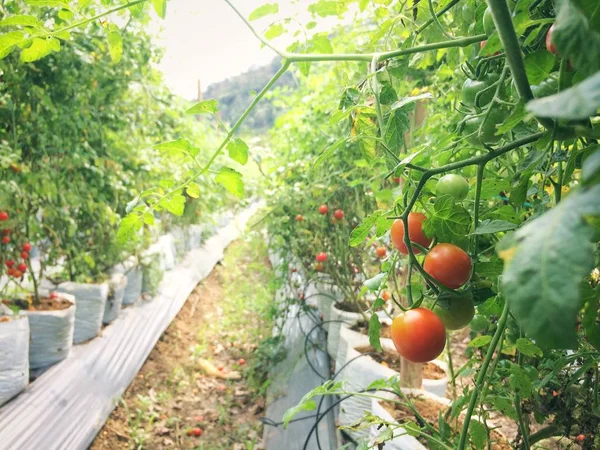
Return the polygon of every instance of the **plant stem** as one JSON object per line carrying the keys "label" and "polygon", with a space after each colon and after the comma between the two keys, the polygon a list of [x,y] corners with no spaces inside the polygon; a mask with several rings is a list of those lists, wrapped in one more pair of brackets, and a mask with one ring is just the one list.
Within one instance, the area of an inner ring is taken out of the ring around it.
{"label": "plant stem", "polygon": [[[438,18],[445,14],[447,12],[454,6],[460,2],[462,0],[453,0],[450,2],[438,12],[434,15]],[[416,30],[416,34],[420,33],[430,25],[434,22],[433,16],[424,23]]]}
{"label": "plant stem", "polygon": [[450,332],[447,332],[447,342],[446,346],[448,363],[448,369],[450,377],[450,381],[452,389],[451,392],[451,396],[454,400],[456,397],[456,378],[454,372],[451,350]]}
{"label": "plant stem", "polygon": [[[525,450],[530,450],[529,437],[529,431],[525,423],[522,412],[520,395],[515,391],[514,400],[515,410],[517,415],[519,428],[522,436],[523,442],[522,448]],[[518,353],[517,358],[517,364],[522,367],[522,353],[517,350]]]}
{"label": "plant stem", "polygon": [[[479,221],[479,213],[481,198],[481,194],[484,171],[486,162],[482,162],[477,166],[476,183],[476,187],[474,204],[473,225],[473,232],[475,232],[477,228]],[[476,233],[473,237],[471,256],[475,259],[478,254],[479,237]]]}
{"label": "plant stem", "polygon": [[500,318],[498,322],[498,327],[493,337],[486,355],[478,374],[465,417],[460,437],[460,441],[457,450],[464,450],[466,445],[471,418],[477,403],[479,393],[485,383],[487,371],[497,346],[503,335],[506,327],[509,312],[508,303],[505,301],[504,307]]}
{"label": "plant stem", "polygon": [[[555,425],[550,425],[547,427],[543,428],[536,432],[530,435],[530,444],[532,445],[542,440],[550,437],[555,436],[561,433],[561,429]],[[525,447],[521,446],[518,450],[525,450]]]}
{"label": "plant stem", "polygon": [[379,125],[380,130],[380,134],[383,138],[384,130],[384,123],[380,100],[379,95],[379,84],[377,78],[377,65],[379,57],[376,55],[374,55],[370,64],[370,68],[369,73],[371,77],[371,87],[374,97],[375,104],[376,108],[376,113]]}

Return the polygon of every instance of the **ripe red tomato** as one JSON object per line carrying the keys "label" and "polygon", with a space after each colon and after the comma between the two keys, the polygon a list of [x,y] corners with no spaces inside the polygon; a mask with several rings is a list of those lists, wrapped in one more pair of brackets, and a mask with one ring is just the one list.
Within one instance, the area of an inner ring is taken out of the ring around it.
{"label": "ripe red tomato", "polygon": [[317,254],[315,258],[317,262],[323,263],[324,262],[327,260],[327,255],[325,252],[321,252]]}
{"label": "ripe red tomato", "polygon": [[17,268],[20,272],[24,272],[23,273],[27,271],[27,265],[24,263],[22,263],[18,265]]}
{"label": "ripe red tomato", "polygon": [[29,258],[29,253],[25,251],[24,251],[20,253],[21,258],[25,260]]}
{"label": "ripe red tomato", "polygon": [[579,434],[576,438],[578,442],[583,442],[585,439],[585,435],[583,434]]}
{"label": "ripe red tomato", "polygon": [[456,289],[462,286],[469,280],[471,272],[472,264],[471,260],[467,253],[460,248],[452,244],[447,243],[443,243],[437,245],[429,251],[425,258],[423,266],[424,270],[435,279],[449,288]]}
{"label": "ripe red tomato", "polygon": [[387,291],[383,291],[381,294],[381,298],[385,301],[387,302],[391,298],[391,294]]}
{"label": "ripe red tomato", "polygon": [[326,215],[328,213],[328,209],[327,205],[324,204],[319,207],[319,213],[323,215]]}
{"label": "ripe red tomato", "polygon": [[9,268],[12,268],[14,266],[15,262],[14,260],[10,259],[5,261],[5,265]]}
{"label": "ripe red tomato", "polygon": [[342,220],[344,218],[344,214],[343,210],[339,209],[337,209],[334,213],[334,215],[335,219],[340,220]]}
{"label": "ripe red tomato", "polygon": [[24,243],[22,246],[23,251],[28,252],[30,252],[32,247],[33,246],[29,243]]}
{"label": "ripe red tomato", "polygon": [[197,427],[196,427],[189,430],[188,429],[187,435],[190,436],[200,437],[201,436],[203,432],[201,428]]}
{"label": "ripe red tomato", "polygon": [[377,247],[376,249],[376,253],[379,258],[384,258],[387,254],[387,250],[386,248],[382,246],[383,247]]}
{"label": "ripe red tomato", "polygon": [[240,366],[241,365],[245,365],[246,363],[245,359],[241,358],[240,358],[238,362]]}
{"label": "ripe red tomato", "polygon": [[[410,241],[418,244],[424,247],[428,247],[431,243],[432,239],[428,238],[424,233],[422,229],[422,224],[427,217],[421,213],[413,213],[415,212],[409,214],[408,218],[409,236]],[[408,254],[408,250],[404,242],[404,224],[401,219],[396,219],[392,225],[391,230],[391,238],[394,245],[402,254]],[[413,251],[415,254],[419,254],[420,250],[413,246]]]}
{"label": "ripe red tomato", "polygon": [[8,214],[6,211],[0,211],[0,221],[4,221],[8,220],[9,215]]}
{"label": "ripe red tomato", "polygon": [[298,214],[295,218],[296,221],[298,222],[302,222],[304,219],[302,215],[300,214]]}
{"label": "ripe red tomato", "polygon": [[549,29],[546,36],[545,42],[547,50],[553,54],[557,54],[557,49],[552,41],[552,37],[555,27],[554,23]]}
{"label": "ripe red tomato", "polygon": [[57,294],[55,292],[51,292],[49,295],[50,300],[51,299],[55,299],[57,298]]}
{"label": "ripe red tomato", "polygon": [[21,278],[23,274],[23,273],[18,270],[13,270],[13,273],[12,274],[14,278]]}
{"label": "ripe red tomato", "polygon": [[440,318],[430,310],[422,307],[419,307],[408,311],[395,317],[392,323],[391,332],[392,339],[396,348],[400,355],[411,362],[420,363],[428,362],[434,359],[440,355],[445,347],[446,339],[446,330]]}
{"label": "ripe red tomato", "polygon": [[10,276],[14,276],[14,272],[17,270],[13,268],[9,268],[6,273]]}
{"label": "ripe red tomato", "polygon": [[4,244],[8,244],[10,241],[10,237],[8,236],[4,236],[2,239],[2,243]]}

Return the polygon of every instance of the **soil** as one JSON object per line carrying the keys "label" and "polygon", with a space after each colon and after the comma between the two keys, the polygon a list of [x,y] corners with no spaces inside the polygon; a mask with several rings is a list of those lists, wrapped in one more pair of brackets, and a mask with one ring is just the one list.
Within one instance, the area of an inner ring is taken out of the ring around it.
{"label": "soil", "polygon": [[[223,323],[228,320],[224,298],[226,272],[233,270],[218,264],[211,274],[196,287],[175,319],[164,333],[134,380],[96,438],[89,450],[150,449],[155,450],[170,449],[243,450],[247,448],[262,449],[262,426],[258,420],[264,411],[264,397],[249,386],[248,375],[256,344],[240,341],[240,336],[224,329]],[[194,359],[194,354],[206,354],[216,375],[209,376],[206,367]],[[238,311],[246,315],[249,327],[257,328],[260,318],[248,311]],[[262,283],[249,269],[245,274],[251,282]],[[220,378],[219,371],[225,376],[241,373],[241,379]],[[201,428],[201,436],[194,435],[194,428]],[[245,272],[237,266],[235,270]]]}
{"label": "soil", "polygon": [[[338,302],[340,303],[335,303],[335,307],[339,310],[346,312],[356,313],[360,313],[360,311],[357,307],[356,303],[352,302]],[[369,307],[364,302],[360,302],[359,305],[362,311],[366,311]]]}
{"label": "soil", "polygon": [[[426,422],[438,430],[439,417],[439,413],[445,411],[445,405],[424,397],[408,396],[412,404]],[[395,420],[399,422],[414,421],[418,422],[412,410],[408,407],[395,402],[382,402],[382,406],[390,413]],[[512,447],[507,443],[505,438],[497,432],[492,430],[491,433],[491,449],[496,450],[512,450]],[[458,419],[458,427],[454,428],[459,430],[462,426],[462,420]],[[427,445],[426,439],[420,437],[419,441]]]}
{"label": "soil", "polygon": [[[392,369],[400,372],[401,358],[397,352],[386,350],[379,352],[374,348],[370,346],[355,349],[360,353],[375,353],[369,356],[380,364],[384,364]],[[423,364],[423,379],[439,380],[445,378],[446,376],[445,372],[439,367],[432,363]]]}
{"label": "soil", "polygon": [[[369,325],[362,321],[351,327],[351,330],[355,331],[368,336]],[[391,326],[383,323],[382,322],[380,332],[380,337],[383,338],[391,339]]]}
{"label": "soil", "polygon": [[70,301],[62,299],[52,299],[46,298],[44,299],[40,299],[40,304],[36,305],[31,305],[33,306],[29,307],[36,311],[55,311],[67,309],[73,305]]}

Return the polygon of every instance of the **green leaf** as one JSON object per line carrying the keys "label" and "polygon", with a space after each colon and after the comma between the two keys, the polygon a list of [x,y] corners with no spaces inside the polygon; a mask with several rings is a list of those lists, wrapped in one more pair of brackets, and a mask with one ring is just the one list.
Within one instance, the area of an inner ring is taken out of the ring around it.
{"label": "green leaf", "polygon": [[320,33],[314,35],[312,39],[312,43],[316,52],[318,53],[329,54],[333,53],[333,48],[330,41],[329,35],[326,33]]}
{"label": "green leaf", "polygon": [[38,38],[34,38],[30,47],[26,48],[22,50],[20,59],[23,63],[36,61],[50,54],[50,53],[60,51],[60,41],[55,38],[42,39]]}
{"label": "green leaf", "polygon": [[43,24],[40,20],[33,16],[27,15],[13,15],[0,20],[0,27],[11,26],[23,26],[37,28],[43,28]]}
{"label": "green leaf", "polygon": [[74,17],[74,13],[72,11],[63,9],[64,10],[59,11],[58,13],[58,17],[64,21],[69,22],[67,21],[71,21]]}
{"label": "green leaf", "polygon": [[238,198],[242,198],[244,194],[244,185],[241,174],[233,169],[226,167],[222,167],[216,176],[215,181],[220,184],[231,193],[238,197]]}
{"label": "green leaf", "polygon": [[489,344],[492,340],[492,336],[488,335],[480,335],[482,336],[478,336],[469,342],[468,347],[475,348],[479,348]]}
{"label": "green leaf", "polygon": [[499,232],[515,229],[517,225],[511,222],[500,220],[490,220],[488,219],[481,222],[477,227],[470,235],[474,235],[493,234]]}
{"label": "green leaf", "polygon": [[289,423],[296,415],[302,411],[313,410],[316,408],[316,403],[312,399],[317,396],[332,394],[339,390],[342,384],[341,382],[335,382],[332,380],[328,380],[321,385],[306,393],[297,405],[287,410],[283,417],[283,427],[286,428]]}
{"label": "green leaf", "polygon": [[353,229],[350,236],[349,245],[353,247],[357,246],[364,243],[371,230],[373,227],[384,213],[384,211],[380,210],[376,211],[364,219],[360,225]]}
{"label": "green leaf", "polygon": [[166,6],[167,0],[152,0],[152,5],[156,13],[161,19],[165,19],[166,15]]}
{"label": "green leaf", "polygon": [[557,14],[552,39],[557,49],[558,54],[563,58],[568,59],[575,68],[582,72],[585,77],[600,70],[600,34],[598,2],[593,0],[562,0],[557,2]]}
{"label": "green leaf", "polygon": [[381,325],[379,318],[377,314],[372,314],[369,321],[369,339],[370,345],[374,347],[380,353],[382,350],[380,339],[380,335]]}
{"label": "green leaf", "polygon": [[22,42],[25,38],[24,32],[19,31],[13,31],[0,35],[0,59],[4,58],[11,53],[16,45]]}
{"label": "green leaf", "polygon": [[252,21],[257,20],[263,17],[270,15],[275,14],[279,12],[279,7],[277,3],[269,3],[271,4],[266,4],[259,7],[254,10],[249,16],[249,20]]}
{"label": "green leaf", "polygon": [[397,101],[397,94],[393,87],[389,83],[385,83],[382,87],[381,91],[379,95],[380,99],[380,103],[384,105],[388,105],[393,103]]}
{"label": "green leaf", "polygon": [[242,165],[246,164],[248,160],[248,146],[241,138],[236,138],[229,141],[227,145],[228,152],[230,158]]}
{"label": "green leaf", "polygon": [[505,397],[495,396],[491,396],[486,399],[486,403],[491,403],[494,407],[497,410],[511,419],[517,420],[518,416],[514,407],[513,400]]}
{"label": "green leaf", "polygon": [[218,104],[217,100],[211,99],[209,100],[205,100],[197,103],[186,111],[186,114],[206,114],[204,113],[215,114],[218,109]]}
{"label": "green leaf", "polygon": [[325,149],[325,151],[319,155],[314,164],[311,170],[315,170],[317,168],[340,147],[351,139],[348,137],[342,137]]}
{"label": "green leaf", "polygon": [[363,286],[367,287],[367,289],[374,292],[380,290],[383,283],[387,280],[388,274],[384,272],[385,273],[380,273],[371,278],[366,280],[363,282]]}
{"label": "green leaf", "polygon": [[582,324],[584,328],[586,340],[597,350],[600,350],[600,323],[598,319],[600,308],[600,284],[593,289],[588,282],[584,282],[582,289],[582,296],[585,302],[585,305],[582,320]]}
{"label": "green leaf", "polygon": [[141,216],[137,214],[133,213],[124,217],[119,224],[117,235],[118,240],[122,243],[126,242],[132,239],[137,232],[142,228],[143,224],[143,220]]}
{"label": "green leaf", "polygon": [[569,119],[576,120],[585,119],[596,114],[597,111],[600,107],[600,72],[597,73],[580,83],[570,88],[556,94],[538,99],[533,100],[527,103],[526,107],[528,111],[539,117],[547,117],[559,119]]}
{"label": "green leaf", "polygon": [[469,233],[472,221],[470,214],[461,204],[456,203],[453,197],[449,195],[444,195],[437,198],[434,207],[434,214],[427,218],[424,224],[423,231],[429,236],[435,235],[440,242],[459,242]]}
{"label": "green leaf", "polygon": [[193,182],[187,185],[186,191],[187,195],[193,198],[199,198],[201,193],[200,187],[197,183]]}
{"label": "green leaf", "polygon": [[117,64],[121,59],[123,52],[123,41],[120,33],[114,28],[107,31],[107,36],[110,56],[113,64]]}
{"label": "green leaf", "polygon": [[386,126],[384,136],[384,141],[385,143],[391,151],[396,152],[402,148],[404,144],[404,133],[410,129],[410,120],[407,111],[402,108],[398,108],[391,111]]}
{"label": "green leaf", "polygon": [[589,157],[587,157],[582,166],[581,175],[582,184],[590,185],[595,182],[599,182],[598,178],[600,177],[600,149],[596,149]]}
{"label": "green leaf", "polygon": [[575,328],[577,314],[582,305],[579,286],[583,277],[590,273],[594,266],[594,245],[591,241],[594,230],[585,218],[600,216],[600,186],[596,185],[588,190],[573,192],[553,209],[533,220],[529,221],[520,229],[499,243],[507,242],[498,253],[506,261],[502,282],[505,296],[509,304],[511,312],[526,334],[542,347],[562,349],[576,347],[577,339]]}
{"label": "green leaf", "polygon": [[555,56],[546,50],[539,50],[529,54],[524,57],[524,61],[527,77],[531,85],[537,85],[546,79],[552,70],[555,60]]}
{"label": "green leaf", "polygon": [[58,7],[70,10],[71,8],[67,1],[59,0],[26,0],[26,3],[35,7]]}
{"label": "green leaf", "polygon": [[159,151],[169,156],[177,155],[194,156],[199,152],[199,149],[193,146],[188,140],[181,138],[176,140],[155,145],[154,148]]}
{"label": "green leaf", "polygon": [[516,347],[518,351],[527,356],[532,357],[542,357],[543,353],[541,349],[533,343],[530,339],[524,338],[519,338],[516,342]]}
{"label": "green leaf", "polygon": [[528,398],[532,395],[533,389],[532,383],[530,379],[525,372],[521,367],[517,365],[513,365],[510,370],[511,374],[509,377],[509,385],[514,392],[518,394],[523,398]]}
{"label": "green leaf", "polygon": [[430,99],[434,97],[431,93],[427,92],[428,93],[425,93],[414,96],[405,97],[396,102],[392,105],[390,109],[392,110],[396,110],[397,109],[402,108],[407,105],[418,101],[421,100]]}
{"label": "green leaf", "polygon": [[275,38],[283,34],[285,30],[284,26],[280,23],[276,23],[278,24],[273,24],[265,31],[264,35],[266,39],[270,40]]}
{"label": "green leaf", "polygon": [[519,102],[516,107],[511,113],[498,128],[495,135],[501,136],[510,131],[518,125],[523,123],[524,118],[528,115],[525,109],[525,105],[523,102]]}
{"label": "green leaf", "polygon": [[352,107],[357,105],[360,101],[361,95],[360,91],[354,87],[350,87],[345,89],[340,100],[338,109],[345,110]]}
{"label": "green leaf", "polygon": [[471,441],[476,449],[483,449],[488,447],[486,445],[487,441],[487,430],[485,426],[480,421],[476,420],[472,420],[469,429],[469,433]]}
{"label": "green leaf", "polygon": [[157,205],[165,209],[169,212],[177,216],[182,216],[185,208],[185,204],[186,200],[184,196],[180,193],[175,193],[160,201]]}
{"label": "green leaf", "polygon": [[333,15],[338,15],[339,11],[338,10],[338,2],[336,1],[320,0],[308,6],[308,11],[321,17],[325,17]]}
{"label": "green leaf", "polygon": [[142,216],[143,222],[147,225],[153,225],[155,222],[154,216],[149,212],[145,212]]}

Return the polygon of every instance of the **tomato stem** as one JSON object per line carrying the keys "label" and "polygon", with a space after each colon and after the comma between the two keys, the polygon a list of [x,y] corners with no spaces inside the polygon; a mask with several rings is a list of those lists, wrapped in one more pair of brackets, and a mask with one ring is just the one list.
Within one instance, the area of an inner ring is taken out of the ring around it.
{"label": "tomato stem", "polygon": [[502,313],[498,322],[497,329],[493,337],[477,377],[471,396],[464,420],[459,443],[457,450],[464,450],[467,442],[470,422],[477,403],[479,393],[485,383],[487,371],[495,352],[496,348],[502,337],[506,328],[509,310],[507,301],[505,299],[505,302]]}
{"label": "tomato stem", "polygon": [[[484,171],[486,162],[483,162],[477,165],[476,183],[475,198],[474,203],[473,226],[473,232],[476,232],[479,221],[479,212],[481,199],[481,195]],[[479,235],[475,233],[473,237],[471,256],[475,263],[477,258],[478,253]],[[475,268],[475,264],[473,264],[472,273],[474,272]]]}
{"label": "tomato stem", "polygon": [[[529,430],[526,426],[523,416],[522,412],[521,401],[519,393],[515,390],[514,400],[515,410],[517,415],[518,423],[521,434],[523,440],[523,444],[522,446],[523,450],[530,450],[529,437]],[[517,348],[517,364],[522,367],[522,354]],[[522,332],[520,332],[521,338],[522,336]]]}

